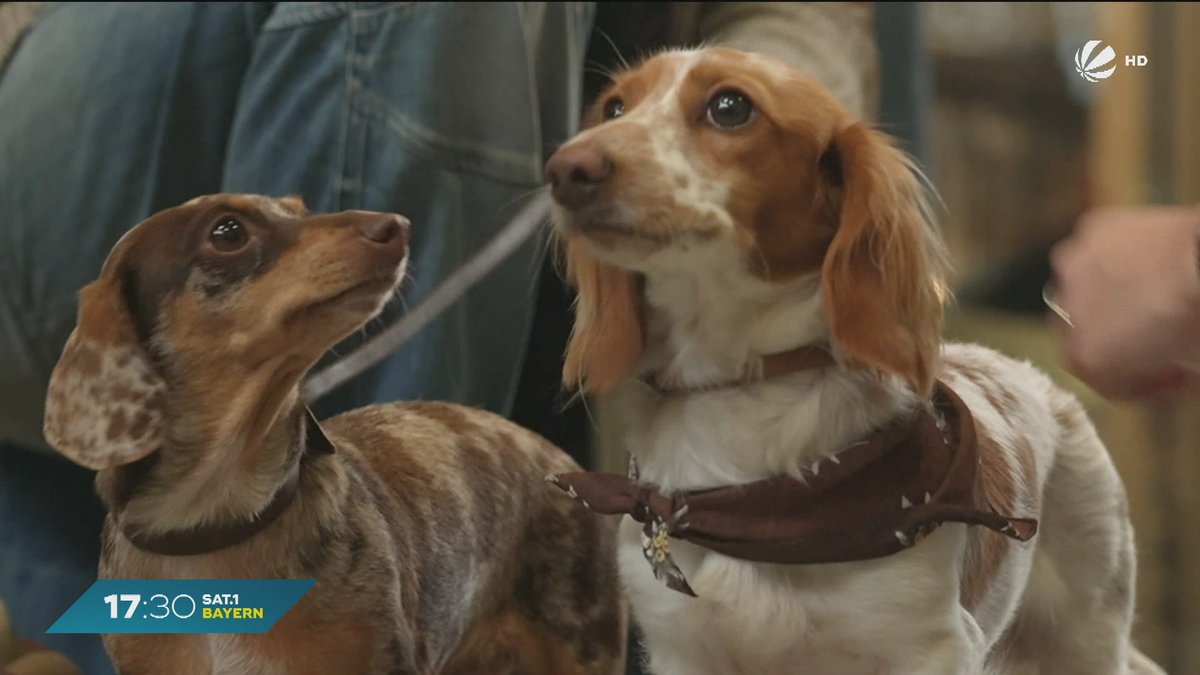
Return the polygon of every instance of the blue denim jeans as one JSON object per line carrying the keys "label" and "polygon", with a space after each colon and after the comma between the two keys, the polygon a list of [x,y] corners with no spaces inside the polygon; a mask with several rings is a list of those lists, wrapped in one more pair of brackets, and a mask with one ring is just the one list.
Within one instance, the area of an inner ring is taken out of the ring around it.
{"label": "blue denim jeans", "polygon": [[[584,51],[592,17],[592,3],[62,3],[48,10],[22,41],[0,78],[0,437],[0,518],[0,596],[10,607],[19,633],[66,652],[90,675],[111,672],[95,636],[46,636],[43,631],[94,581],[101,509],[92,493],[91,474],[45,453],[40,429],[46,382],[75,320],[77,290],[96,276],[109,249],[124,232],[150,214],[200,194],[223,191],[302,195],[313,211],[368,209],[403,213],[413,221],[410,282],[403,297],[410,307],[485,243],[541,181],[542,165],[550,153],[577,128]],[[408,399],[450,400],[508,413],[524,357],[544,241],[531,241],[397,354],[315,405],[321,417],[372,402]],[[337,348],[343,354],[403,311],[397,306],[367,331]]]}

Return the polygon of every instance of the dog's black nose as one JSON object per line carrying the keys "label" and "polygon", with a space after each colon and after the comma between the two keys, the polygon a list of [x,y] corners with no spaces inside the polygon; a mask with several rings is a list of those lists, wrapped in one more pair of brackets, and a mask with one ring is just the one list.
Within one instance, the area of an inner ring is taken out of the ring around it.
{"label": "dog's black nose", "polygon": [[370,219],[360,224],[358,229],[363,237],[372,242],[385,245],[406,238],[410,224],[408,220],[401,216],[393,214],[382,214]]}
{"label": "dog's black nose", "polygon": [[608,156],[593,144],[576,144],[562,148],[552,156],[545,166],[546,179],[551,183],[553,198],[563,206],[570,209],[579,209],[593,202],[612,173],[613,165]]}

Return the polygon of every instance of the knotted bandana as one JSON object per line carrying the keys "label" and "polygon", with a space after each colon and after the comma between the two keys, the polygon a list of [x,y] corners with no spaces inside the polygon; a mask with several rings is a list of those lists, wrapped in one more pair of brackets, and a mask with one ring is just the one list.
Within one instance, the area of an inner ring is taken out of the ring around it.
{"label": "knotted bandana", "polygon": [[943,523],[952,522],[983,526],[1019,541],[1028,541],[1036,534],[1037,520],[999,515],[987,504],[979,481],[980,460],[974,420],[962,400],[944,383],[938,382],[932,406],[919,409],[811,467],[801,477],[781,476],[746,484],[665,495],[639,480],[634,463],[628,477],[610,473],[575,472],[551,476],[547,479],[595,512],[609,515],[626,514],[643,524],[643,550],[657,577],[673,590],[695,595],[670,553],[670,538],[681,539],[730,557],[755,562],[798,565],[849,562],[885,557],[911,547]]}

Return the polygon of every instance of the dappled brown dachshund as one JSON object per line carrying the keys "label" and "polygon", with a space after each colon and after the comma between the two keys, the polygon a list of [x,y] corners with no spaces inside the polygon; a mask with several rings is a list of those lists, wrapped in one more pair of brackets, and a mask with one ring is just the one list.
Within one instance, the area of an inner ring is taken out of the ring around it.
{"label": "dappled brown dachshund", "polygon": [[326,351],[377,315],[405,275],[409,223],[397,215],[364,212],[312,215],[298,199],[216,194],[163,211],[135,227],[115,245],[98,279],[82,290],[78,322],[50,382],[45,421],[45,436],[65,457],[99,472],[96,486],[108,509],[100,574],[101,578],[316,578],[319,582],[268,633],[260,635],[108,635],[104,641],[120,675],[277,674],[611,674],[623,668],[624,623],[615,568],[614,533],[600,517],[546,489],[545,474],[578,468],[567,455],[540,437],[488,412],[444,403],[416,402],[370,406],[317,423],[299,396],[300,380]]}

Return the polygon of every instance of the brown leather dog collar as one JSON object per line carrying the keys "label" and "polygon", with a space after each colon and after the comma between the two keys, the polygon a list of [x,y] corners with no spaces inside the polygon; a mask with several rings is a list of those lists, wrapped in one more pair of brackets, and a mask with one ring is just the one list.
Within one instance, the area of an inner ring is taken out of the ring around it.
{"label": "brown leather dog collar", "polygon": [[828,346],[817,344],[807,344],[797,348],[761,357],[761,368],[738,379],[701,386],[677,386],[665,381],[656,374],[647,374],[640,377],[643,382],[662,395],[715,391],[759,382],[805,370],[814,369],[836,364],[836,360]]}
{"label": "brown leather dog collar", "polygon": [[1023,542],[1036,535],[1037,520],[999,515],[986,502],[979,480],[979,452],[974,421],[966,405],[947,385],[938,382],[932,405],[898,420],[810,468],[802,478],[782,476],[742,485],[664,495],[638,480],[634,464],[630,476],[582,472],[554,475],[547,479],[597,513],[629,516],[643,524],[643,550],[657,577],[672,589],[695,595],[670,553],[669,538],[685,540],[729,557],[756,562],[797,565],[858,561],[888,556],[909,548],[946,521],[982,526]]}
{"label": "brown leather dog collar", "polygon": [[282,485],[277,490],[270,503],[255,517],[236,521],[162,533],[146,533],[121,523],[120,512],[128,502],[137,484],[148,470],[142,469],[136,478],[128,482],[121,502],[114,512],[120,531],[138,549],[155,554],[169,556],[191,556],[215,552],[241,544],[265,530],[281,516],[293,502],[297,494],[302,470],[306,463],[316,456],[335,453],[335,448],[325,435],[311,410],[305,407],[302,417],[304,448]]}

